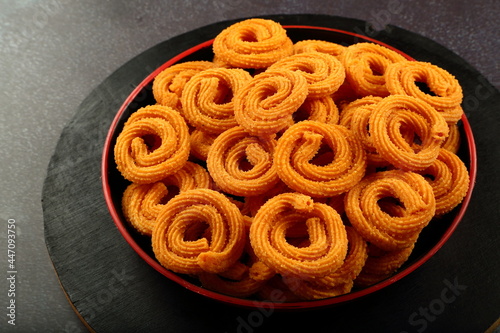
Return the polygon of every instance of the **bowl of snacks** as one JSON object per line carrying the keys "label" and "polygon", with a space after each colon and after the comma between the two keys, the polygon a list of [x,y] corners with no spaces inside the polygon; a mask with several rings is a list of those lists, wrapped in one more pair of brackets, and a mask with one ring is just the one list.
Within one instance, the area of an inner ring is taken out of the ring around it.
{"label": "bowl of snacks", "polygon": [[234,305],[254,307],[257,302],[272,302],[276,309],[316,308],[353,300],[388,286],[414,271],[436,253],[449,238],[464,215],[471,195],[476,171],[475,145],[471,129],[461,107],[463,95],[459,82],[451,73],[431,63],[418,61],[388,45],[355,33],[322,27],[284,25],[269,19],[256,18],[239,21],[220,31],[215,38],[183,51],[152,72],[125,100],[110,127],[103,152],[102,179],[105,199],[117,229],[142,259],[167,278],[201,295]]}

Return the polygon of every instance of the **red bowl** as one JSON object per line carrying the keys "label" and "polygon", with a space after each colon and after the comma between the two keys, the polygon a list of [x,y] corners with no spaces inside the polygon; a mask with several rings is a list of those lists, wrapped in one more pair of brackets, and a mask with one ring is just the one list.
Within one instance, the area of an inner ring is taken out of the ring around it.
{"label": "red bowl", "polygon": [[[122,194],[129,182],[122,177],[116,167],[113,155],[113,148],[117,137],[121,131],[124,123],[130,115],[141,107],[155,103],[152,93],[152,82],[156,75],[166,68],[176,63],[194,60],[211,60],[213,55],[211,46],[214,40],[207,40],[189,49],[182,51],[155,70],[139,84],[124,102],[113,120],[106,138],[102,158],[102,183],[105,200],[113,220],[120,233],[132,248],[152,267],[169,279],[190,290],[212,299],[234,305],[253,308],[264,304],[254,299],[248,299],[238,298],[222,294],[203,288],[194,280],[182,275],[171,272],[159,264],[152,251],[150,238],[142,236],[127,223],[122,213],[121,206],[121,200]],[[372,293],[390,285],[408,275],[432,257],[444,244],[450,237],[457,227],[464,215],[471,197],[476,175],[476,152],[473,134],[469,123],[465,115],[461,118],[460,128],[463,144],[458,154],[468,167],[471,185],[463,202],[438,223],[430,223],[422,232],[412,254],[405,264],[393,276],[367,288],[356,290],[344,295],[320,300],[280,303],[272,303],[273,309],[303,309],[324,307],[356,299]],[[409,56],[389,45],[365,36],[350,32],[330,28],[307,26],[285,26],[290,37],[294,41],[306,39],[318,39],[330,41],[345,45],[349,45],[359,42],[372,42],[382,45],[398,52],[410,60],[414,60]]]}

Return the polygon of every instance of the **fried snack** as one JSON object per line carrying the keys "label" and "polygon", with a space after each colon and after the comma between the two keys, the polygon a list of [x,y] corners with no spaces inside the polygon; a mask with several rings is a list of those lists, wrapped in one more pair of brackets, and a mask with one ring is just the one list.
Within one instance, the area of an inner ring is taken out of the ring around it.
{"label": "fried snack", "polygon": [[297,42],[293,46],[293,50],[294,54],[297,54],[311,52],[319,52],[328,54],[337,57],[341,55],[344,51],[346,47],[339,44],[327,41],[319,40],[302,40]]}
{"label": "fried snack", "polygon": [[443,117],[433,108],[424,102],[410,96],[392,95],[385,98],[377,104],[370,115],[369,124],[369,130],[372,141],[378,153],[386,160],[398,168],[415,171],[422,170],[431,165],[438,155],[441,147],[449,132],[449,128]]}
{"label": "fried snack", "polygon": [[342,110],[344,106],[354,101],[359,98],[360,98],[347,79],[344,82],[335,93],[331,96],[332,98],[336,103],[340,110]]}
{"label": "fried snack", "polygon": [[200,130],[196,129],[191,132],[190,137],[191,151],[191,155],[199,160],[206,161],[210,148],[213,143],[215,139],[218,135],[214,134],[207,133]]}
{"label": "fried snack", "polygon": [[279,180],[273,160],[273,155],[276,144],[276,141],[272,139],[265,139],[250,135],[243,127],[237,126],[226,131],[218,136],[215,140],[208,154],[207,163],[207,167],[215,182],[222,190],[228,193],[239,196],[253,196],[262,194],[270,190],[277,184]]}
{"label": "fried snack", "polygon": [[303,300],[292,292],[289,288],[284,282],[282,276],[277,274],[261,287],[257,294],[260,299],[272,301],[274,303],[298,302]]}
{"label": "fried snack", "polygon": [[[204,272],[219,273],[224,271],[237,262],[243,252],[246,236],[243,218],[239,210],[227,197],[220,193],[209,189],[196,189],[183,192],[171,199],[157,217],[157,221],[152,236],[152,247],[157,260],[166,268],[178,273],[189,274],[198,274]],[[185,235],[187,228],[195,224],[208,224],[209,239],[203,238],[192,240],[185,240]]]}
{"label": "fried snack", "polygon": [[458,156],[446,149],[441,149],[436,161],[429,167],[421,172],[429,182],[433,189],[436,202],[436,216],[441,216],[447,213],[461,203],[466,194],[469,187],[469,176],[468,171],[465,165]]}
{"label": "fried snack", "polygon": [[450,125],[449,126],[449,134],[444,143],[443,144],[442,148],[444,148],[455,154],[457,153],[459,149],[461,144],[461,140],[460,131],[458,125],[459,124],[452,124]]}
{"label": "fried snack", "polygon": [[372,43],[359,43],[348,47],[322,40],[304,40],[293,43],[279,23],[264,19],[248,19],[230,26],[214,38],[212,61],[189,61],[173,65],[160,72],[153,81],[152,91],[156,104],[143,108],[132,114],[118,137],[114,153],[117,166],[123,177],[132,182],[122,194],[122,212],[129,224],[145,237],[150,236],[155,257],[166,269],[198,279],[202,287],[234,297],[255,297],[274,302],[288,302],[323,299],[349,293],[354,287],[363,288],[389,278],[407,261],[423,228],[436,216],[436,223],[463,201],[470,184],[468,170],[457,154],[461,140],[458,122],[462,116],[462,91],[456,79],[445,70],[428,63],[410,61],[393,49]]}
{"label": "fried snack", "polygon": [[199,274],[198,277],[203,287],[215,291],[231,296],[244,298],[257,293],[276,273],[260,262],[253,252],[251,246],[247,242],[246,250],[241,259],[227,270],[218,274],[204,273]]}
{"label": "fried snack", "polygon": [[212,59],[212,61],[215,65],[215,67],[220,68],[235,68],[221,60],[218,56],[214,55]]}
{"label": "fried snack", "polygon": [[[415,61],[408,61],[389,65],[384,75],[387,84],[387,88],[391,94],[401,94],[415,97],[424,101],[440,112],[447,122],[451,123],[455,123],[461,118],[463,111],[460,105],[463,98],[463,94],[461,86],[456,78],[447,71],[431,63]],[[422,83],[426,86],[420,88]],[[428,89],[430,91],[423,91]]]}
{"label": "fried snack", "polygon": [[252,295],[258,292],[261,288],[267,281],[265,280],[256,280],[250,277],[249,273],[249,269],[247,267],[245,274],[240,279],[235,280],[224,278],[216,274],[204,273],[199,274],[198,277],[203,287],[224,294],[236,297],[244,298]]}
{"label": "fried snack", "polygon": [[[302,121],[288,128],[279,140],[275,150],[274,159],[280,179],[294,190],[314,197],[328,197],[335,196],[347,191],[358,183],[364,175],[366,167],[366,155],[361,142],[353,136],[347,128],[339,125],[326,124],[314,121]],[[331,157],[331,161],[327,163],[315,163],[314,157],[324,148]]]}
{"label": "fried snack", "polygon": [[319,98],[307,98],[304,102],[299,108],[293,115],[293,119],[295,123],[305,120],[311,120],[331,124],[338,124],[339,120],[339,111],[337,106],[331,96],[326,96]]}
{"label": "fried snack", "polygon": [[335,209],[341,216],[345,213],[344,198],[346,194],[347,193],[342,193],[342,194],[328,198],[327,199],[326,204]]}
{"label": "fried snack", "polygon": [[151,184],[141,184],[133,183],[128,186],[125,191],[122,198],[122,210],[127,221],[137,230],[142,234],[147,236],[151,236],[158,214],[168,201],[178,193],[197,188],[210,188],[211,184],[211,178],[208,173],[202,166],[188,161],[181,170],[161,181]]}
{"label": "fried snack", "polygon": [[369,121],[371,114],[377,103],[381,101],[383,97],[373,96],[367,96],[354,101],[345,106],[342,111],[339,123],[351,130],[351,131],[362,143],[367,155],[367,161],[370,166],[379,167],[384,167],[389,165],[390,163],[379,154],[376,149],[369,131]]}
{"label": "fried snack", "polygon": [[198,164],[188,161],[183,168],[173,175],[166,178],[163,183],[167,185],[172,185],[178,188],[180,193],[191,189],[202,188],[210,188],[212,184],[212,179],[205,168]]}
{"label": "fried snack", "polygon": [[354,281],[355,286],[361,288],[371,286],[388,278],[394,274],[408,259],[414,248],[414,244],[408,247],[397,250],[387,252],[382,250],[371,244],[368,245],[368,257],[361,272]]}
{"label": "fried snack", "polygon": [[246,68],[266,68],[275,62],[293,53],[293,43],[287,35],[286,30],[277,22],[270,20],[255,18],[241,21],[230,26],[218,34],[214,40],[213,45],[213,51],[218,62],[223,62],[233,67]]}
{"label": "fried snack", "polygon": [[289,188],[286,184],[279,180],[277,184],[272,188],[268,191],[260,195],[252,196],[245,196],[244,209],[246,213],[250,216],[254,217],[262,205],[268,200],[276,195],[288,192],[295,192]]}
{"label": "fried snack", "polygon": [[386,251],[393,251],[411,246],[417,239],[422,229],[428,224],[435,214],[436,206],[433,189],[423,176],[413,172],[398,170],[391,170],[371,174],[367,176],[351,190],[347,194],[345,198],[345,210],[350,222],[362,236],[365,240]]}
{"label": "fried snack", "polygon": [[328,298],[343,295],[349,293],[352,289],[354,285],[354,280],[346,280],[342,282],[335,284],[332,286],[325,286],[308,281],[296,279],[292,277],[284,277],[283,282],[288,286],[289,290],[297,296],[301,300],[315,300]]}
{"label": "fried snack", "polygon": [[307,82],[305,77],[297,72],[289,70],[268,70],[257,75],[243,87],[233,99],[235,108],[235,119],[242,126],[252,135],[261,136],[270,136],[291,125],[293,122],[292,114],[300,107],[305,100],[308,94]]}
{"label": "fried snack", "polygon": [[[250,228],[250,242],[257,257],[266,265],[283,276],[288,276],[311,279],[327,275],[335,271],[342,265],[347,252],[347,237],[345,228],[340,217],[336,211],[327,205],[314,202],[310,197],[297,193],[285,193],[276,196],[266,202],[259,210]],[[300,248],[287,243],[287,230],[298,223],[306,225],[309,237],[310,245]],[[301,219],[295,219],[298,214]]]}
{"label": "fried snack", "polygon": [[269,67],[268,70],[277,71],[285,69],[298,72],[306,78],[308,85],[308,98],[318,98],[328,96],[337,91],[345,79],[345,69],[341,62],[335,57],[328,54],[317,52],[307,52],[293,55],[278,61]]}
{"label": "fried snack", "polygon": [[152,88],[154,98],[158,104],[171,107],[178,111],[182,111],[181,98],[182,92],[185,85],[195,74],[207,69],[217,67],[213,62],[205,61],[188,61],[190,62],[179,63],[166,68],[155,77]]}
{"label": "fried snack", "polygon": [[181,99],[183,114],[188,122],[197,129],[212,134],[219,134],[230,128],[235,127],[237,123],[234,117],[234,112],[233,97],[252,77],[247,71],[240,69],[215,68],[205,70],[193,76],[185,85]]}
{"label": "fried snack", "polygon": [[368,257],[367,244],[365,240],[360,236],[354,228],[346,226],[348,242],[348,252],[343,264],[338,270],[326,276],[312,280],[300,280],[285,277],[284,281],[288,286],[292,292],[306,300],[319,299],[327,298],[349,293],[354,285],[353,281],[360,273]]}
{"label": "fried snack", "polygon": [[340,119],[342,120],[339,122],[345,126],[350,123],[350,120],[353,114],[356,113],[356,109],[360,107],[368,106],[372,106],[383,100],[383,98],[378,96],[372,96],[368,96],[362,97],[351,102],[343,105],[341,109],[341,115]]}
{"label": "fried snack", "polygon": [[369,43],[358,43],[346,47],[345,51],[341,54],[340,59],[346,70],[346,78],[356,93],[362,97],[371,95],[384,97],[390,94],[386,86],[386,80],[384,74],[388,66],[393,63],[404,62],[408,61],[402,55],[386,47],[377,44]]}
{"label": "fried snack", "polygon": [[[181,115],[170,107],[155,105],[141,108],[129,117],[117,139],[114,149],[115,161],[118,169],[125,179],[140,184],[154,183],[173,174],[182,168],[188,159],[190,148],[188,128]],[[156,142],[152,146],[148,146],[148,141]]]}
{"label": "fried snack", "polygon": [[168,189],[160,182],[152,184],[143,184],[131,183],[126,189],[123,194],[122,201],[122,211],[126,220],[140,233],[147,236],[151,236],[152,230],[156,222],[156,218],[163,205],[160,204],[162,198],[168,194]]}

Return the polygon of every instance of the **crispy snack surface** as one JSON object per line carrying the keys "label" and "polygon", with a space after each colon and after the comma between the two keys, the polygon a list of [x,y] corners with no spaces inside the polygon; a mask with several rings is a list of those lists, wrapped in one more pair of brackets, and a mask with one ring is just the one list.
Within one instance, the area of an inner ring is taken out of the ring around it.
{"label": "crispy snack surface", "polygon": [[173,174],[182,168],[188,159],[190,149],[188,128],[184,119],[178,112],[169,107],[158,105],[152,105],[142,108],[130,116],[118,138],[114,148],[114,155],[118,170],[127,180],[141,184],[151,184]]}
{"label": "crispy snack surface", "polygon": [[214,38],[211,61],[187,61],[172,65],[158,73],[151,90],[156,103],[137,110],[127,119],[113,149],[118,171],[129,183],[122,196],[122,210],[128,224],[145,237],[150,237],[154,256],[165,269],[197,279],[204,288],[235,297],[269,299],[277,289],[290,301],[317,300],[345,294],[380,282],[394,275],[410,257],[424,228],[431,223],[438,223],[462,202],[470,186],[468,169],[459,157],[462,92],[459,82],[451,73],[432,64],[408,60],[395,50],[373,43],[359,43],[346,46],[327,41],[309,39],[293,42],[279,23],[263,19],[248,19],[229,26]]}
{"label": "crispy snack surface", "polygon": [[232,25],[224,30],[215,38],[213,46],[215,57],[220,61],[234,67],[247,68],[267,68],[278,60],[293,54],[293,43],[286,33],[286,30],[278,23],[271,20],[259,19],[248,19]]}
{"label": "crispy snack surface", "polygon": [[[346,192],[361,180],[365,174],[366,164],[366,155],[361,143],[347,128],[339,125],[334,125],[311,121],[302,121],[290,127],[278,141],[274,158],[279,176],[289,187],[299,192],[316,197],[332,197]],[[325,154],[325,159],[330,163],[316,163],[313,158],[318,158],[320,154]]]}
{"label": "crispy snack surface", "polygon": [[[157,259],[167,268],[177,273],[190,274],[197,274],[202,272],[219,273],[225,271],[239,259],[243,251],[245,242],[245,227],[242,216],[239,210],[227,197],[220,193],[209,189],[196,189],[183,192],[170,200],[158,216],[152,235],[152,247]],[[189,239],[186,235],[192,227],[200,231],[200,236],[194,239]]]}
{"label": "crispy snack surface", "polygon": [[[291,276],[302,279],[312,279],[325,276],[335,271],[341,267],[347,252],[347,235],[340,216],[334,209],[327,205],[315,202],[308,196],[296,193],[285,193],[274,197],[266,202],[259,210],[252,223],[250,230],[250,242],[257,256],[269,267],[284,276]],[[302,226],[306,228],[310,244],[303,247],[298,247],[289,243],[286,238],[289,229]]]}

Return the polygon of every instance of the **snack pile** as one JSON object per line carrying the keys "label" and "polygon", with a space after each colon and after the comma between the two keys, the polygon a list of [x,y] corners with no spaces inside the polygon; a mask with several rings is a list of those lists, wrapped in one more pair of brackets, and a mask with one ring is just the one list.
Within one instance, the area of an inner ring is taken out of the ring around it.
{"label": "snack pile", "polygon": [[130,184],[123,194],[122,211],[128,222],[140,233],[151,238],[153,251],[159,263],[173,272],[197,277],[205,288],[236,297],[270,299],[274,289],[280,289],[287,295],[286,301],[311,300],[338,296],[376,283],[393,275],[409,257],[422,230],[430,223],[440,223],[440,218],[461,203],[469,187],[469,170],[456,154],[460,143],[458,123],[462,115],[462,91],[458,81],[448,72],[432,64],[409,60],[387,47],[367,42],[346,46],[323,40],[304,40],[293,43],[280,23],[264,19],[248,19],[234,24],[222,31],[213,42],[214,58],[210,61],[191,61],[175,64],[162,71],[153,81],[153,94],[157,104],[140,108],[129,117],[117,139],[114,152],[117,168]]}

